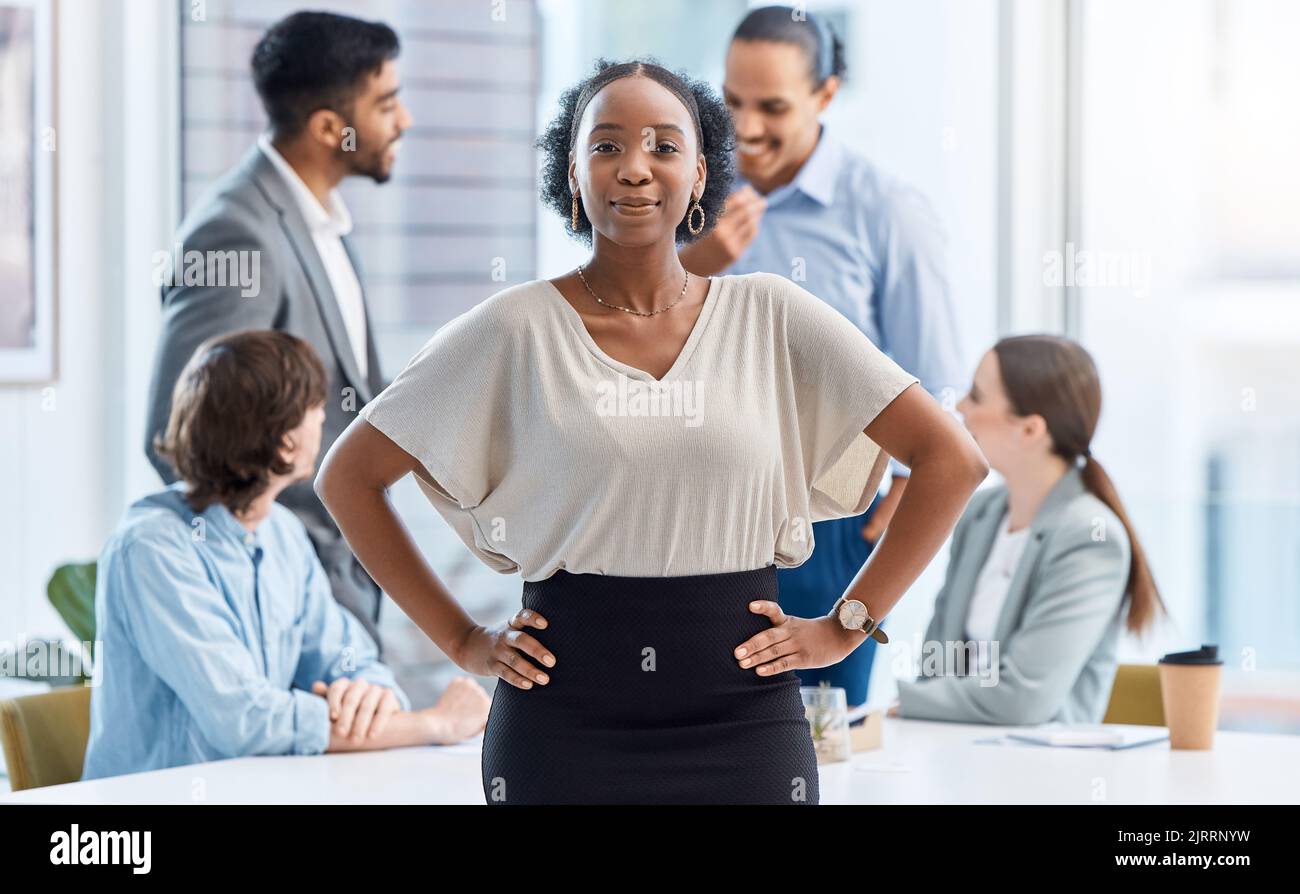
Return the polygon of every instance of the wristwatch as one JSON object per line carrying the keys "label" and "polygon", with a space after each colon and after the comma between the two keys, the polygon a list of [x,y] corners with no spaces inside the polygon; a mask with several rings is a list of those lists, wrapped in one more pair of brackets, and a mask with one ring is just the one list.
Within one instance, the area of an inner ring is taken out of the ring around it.
{"label": "wristwatch", "polygon": [[889,643],[888,637],[880,627],[877,621],[871,617],[865,604],[856,599],[851,599],[841,596],[832,607],[830,615],[836,617],[845,630],[861,630],[881,644]]}

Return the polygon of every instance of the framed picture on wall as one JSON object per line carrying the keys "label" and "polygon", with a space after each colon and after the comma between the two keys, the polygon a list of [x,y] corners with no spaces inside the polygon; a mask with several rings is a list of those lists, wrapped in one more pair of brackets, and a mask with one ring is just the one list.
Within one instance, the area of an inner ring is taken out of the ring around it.
{"label": "framed picture on wall", "polygon": [[54,41],[52,0],[0,0],[0,384],[50,381],[56,377],[56,345],[55,192],[54,173],[58,138],[54,125]]}

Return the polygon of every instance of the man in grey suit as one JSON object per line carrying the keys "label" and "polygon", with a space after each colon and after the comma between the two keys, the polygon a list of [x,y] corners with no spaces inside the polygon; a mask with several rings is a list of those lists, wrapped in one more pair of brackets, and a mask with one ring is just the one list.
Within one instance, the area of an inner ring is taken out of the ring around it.
{"label": "man in grey suit", "polygon": [[[361,175],[383,184],[390,176],[398,139],[412,122],[398,95],[398,36],[386,25],[325,13],[295,13],[272,26],[257,44],[252,59],[254,81],[271,126],[234,169],[224,175],[182,224],[176,238],[182,249],[162,288],[163,322],[151,381],[146,453],[166,483],[175,481],[175,471],[156,454],[154,439],[167,423],[174,383],[197,346],[210,336],[242,329],[280,329],[308,341],[319,354],[330,377],[320,453],[322,457],[361,407],[384,387],[355,258],[345,238],[352,221],[335,188],[345,177]],[[308,480],[287,489],[278,499],[304,522],[331,583],[335,598],[358,618],[383,651],[377,628],[381,592],[353,555]]]}

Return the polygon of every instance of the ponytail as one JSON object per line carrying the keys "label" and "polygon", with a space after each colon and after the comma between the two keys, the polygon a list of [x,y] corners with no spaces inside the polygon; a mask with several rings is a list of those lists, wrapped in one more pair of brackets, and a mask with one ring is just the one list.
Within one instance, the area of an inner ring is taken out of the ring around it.
{"label": "ponytail", "polygon": [[1145,552],[1111,479],[1099,462],[1093,457],[1090,449],[1084,453],[1085,463],[1082,469],[1082,478],[1087,489],[1110,508],[1123,524],[1131,547],[1131,558],[1125,593],[1129,605],[1126,626],[1131,633],[1140,634],[1154,623],[1157,613],[1167,611],[1158,591]]}

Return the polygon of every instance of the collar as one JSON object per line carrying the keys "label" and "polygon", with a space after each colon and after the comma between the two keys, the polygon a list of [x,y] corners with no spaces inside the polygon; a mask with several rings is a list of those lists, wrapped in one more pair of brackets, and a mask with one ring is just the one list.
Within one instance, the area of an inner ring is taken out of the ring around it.
{"label": "collar", "polygon": [[[833,202],[835,186],[843,163],[843,149],[826,124],[822,123],[819,130],[819,135],[813,151],[801,167],[792,181],[774,190],[767,196],[769,204],[778,201],[794,191],[800,191],[824,206],[830,206]],[[743,176],[737,174],[737,181],[742,184],[749,183]]]}
{"label": "collar", "polygon": [[331,190],[329,197],[330,206],[327,211],[293,168],[272,144],[267,134],[263,132],[257,139],[257,145],[271,162],[288,186],[311,232],[339,236],[347,235],[352,230],[352,220],[350,214],[337,190]]}
{"label": "collar", "polygon": [[[1056,512],[1088,489],[1082,479],[1082,469],[1077,465],[1071,464],[1063,475],[1051,488],[1036,512],[1029,529],[1039,535],[1053,524]],[[1005,485],[997,498],[988,500],[977,514],[977,518],[982,518],[992,510],[999,519],[1005,513],[1009,500]]]}
{"label": "collar", "polygon": [[[201,513],[196,514],[185,499],[187,487],[186,482],[178,480],[167,487],[176,495],[185,511],[193,518],[202,519],[209,530],[225,535],[242,544],[251,551],[259,551],[261,547],[260,531],[265,519],[253,532],[244,527],[225,505],[219,502],[212,503]],[[200,539],[199,534],[194,534],[192,529],[192,534],[196,539]]]}

